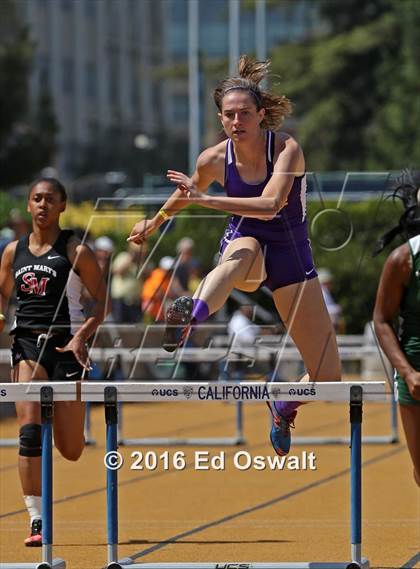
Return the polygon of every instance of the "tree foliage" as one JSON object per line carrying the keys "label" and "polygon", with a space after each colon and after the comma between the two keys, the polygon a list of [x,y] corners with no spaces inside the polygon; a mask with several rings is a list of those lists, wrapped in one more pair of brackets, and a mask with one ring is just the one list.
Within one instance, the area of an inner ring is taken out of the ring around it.
{"label": "tree foliage", "polygon": [[10,0],[3,0],[0,4],[0,158],[1,186],[6,187],[26,181],[38,173],[41,168],[49,165],[55,146],[54,139],[57,128],[48,91],[45,86],[41,89],[38,101],[32,107],[29,96],[29,81],[33,51],[33,46],[29,37],[28,30],[21,25],[16,15],[14,2]]}
{"label": "tree foliage", "polygon": [[420,3],[416,0],[345,0],[341,2],[318,0],[321,16],[330,32],[310,40],[277,48],[272,54],[273,73],[281,78],[281,91],[287,94],[294,103],[297,122],[297,135],[305,151],[308,170],[363,170],[372,168],[388,170],[420,162],[420,133],[417,127],[420,110],[419,88],[420,28]]}
{"label": "tree foliage", "polygon": [[420,116],[420,2],[416,0],[406,0],[395,3],[394,7],[398,28],[397,34],[398,42],[398,50],[384,62],[382,70],[380,83],[385,101],[383,106],[378,110],[375,121],[371,129],[375,144],[371,150],[369,162],[373,169],[385,164],[390,168],[399,168],[406,163],[420,168],[420,136],[419,132]]}

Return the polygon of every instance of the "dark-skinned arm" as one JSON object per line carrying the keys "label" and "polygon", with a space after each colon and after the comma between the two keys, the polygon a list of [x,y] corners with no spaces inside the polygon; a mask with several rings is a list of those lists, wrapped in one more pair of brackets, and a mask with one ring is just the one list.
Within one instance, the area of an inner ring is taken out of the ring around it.
{"label": "dark-skinned arm", "polygon": [[381,346],[392,365],[406,382],[410,392],[413,397],[420,400],[420,372],[416,371],[410,363],[401,348],[394,328],[393,323],[399,312],[405,287],[409,280],[412,268],[409,247],[405,244],[392,252],[385,263],[378,288],[373,318],[376,333]]}
{"label": "dark-skinned arm", "polygon": [[[14,282],[12,268],[13,260],[16,249],[17,241],[10,243],[5,247],[1,260],[0,271],[0,313],[6,316],[9,300],[14,287]],[[5,319],[0,319],[0,332],[4,331]]]}

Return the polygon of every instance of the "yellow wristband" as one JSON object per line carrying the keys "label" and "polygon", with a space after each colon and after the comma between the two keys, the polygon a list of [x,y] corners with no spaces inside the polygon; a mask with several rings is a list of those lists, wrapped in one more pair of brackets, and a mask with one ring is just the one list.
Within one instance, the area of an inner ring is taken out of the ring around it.
{"label": "yellow wristband", "polygon": [[158,216],[159,214],[165,221],[170,218],[170,216],[164,209],[160,209],[158,212]]}
{"label": "yellow wristband", "polygon": [[0,321],[2,321],[6,320],[6,316],[2,313],[0,313]]}

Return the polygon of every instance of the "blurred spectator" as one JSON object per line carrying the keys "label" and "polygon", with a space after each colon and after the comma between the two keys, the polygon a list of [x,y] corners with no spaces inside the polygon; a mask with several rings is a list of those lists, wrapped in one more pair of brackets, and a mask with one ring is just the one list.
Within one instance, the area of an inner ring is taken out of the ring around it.
{"label": "blurred spectator", "polygon": [[111,263],[112,255],[114,249],[114,245],[112,240],[107,236],[101,236],[95,240],[94,245],[94,252],[99,265],[102,270],[107,281],[109,280],[110,274]]}
{"label": "blurred spectator", "polygon": [[[108,236],[101,236],[95,240],[93,248],[94,253],[107,285],[108,294],[109,293],[111,270],[111,263],[114,246],[113,242]],[[82,293],[82,303],[85,314],[90,315],[93,304],[93,299],[88,290],[84,286]]]}
{"label": "blurred spectator", "polygon": [[228,324],[228,332],[233,338],[233,345],[253,345],[255,341],[261,334],[261,328],[257,325],[256,325],[252,319],[253,315],[253,305],[242,305],[234,313]]}
{"label": "blurred spectator", "polygon": [[[254,345],[256,340],[261,334],[261,328],[253,322],[253,305],[240,305],[234,313],[228,323],[227,329],[230,337],[230,350],[237,353],[239,347]],[[228,357],[228,361],[219,361],[219,380],[226,381],[239,380],[243,380],[247,372],[250,368],[249,360],[241,360],[230,362]]]}
{"label": "blurred spectator", "polygon": [[178,261],[179,261],[176,272],[176,275],[180,283],[184,290],[190,290],[189,282],[191,275],[192,266],[193,262],[193,257],[194,241],[189,237],[184,237],[177,243],[176,248],[176,252],[178,256]]}
{"label": "blurred spectator", "polygon": [[29,234],[31,231],[31,226],[29,222],[21,213],[18,209],[15,208],[10,211],[9,221],[8,222],[8,226],[13,230],[14,234],[14,239],[18,240],[23,236]]}
{"label": "blurred spectator", "polygon": [[191,296],[195,293],[203,277],[203,273],[201,264],[197,259],[192,259],[190,266],[190,272],[188,284],[188,289]]}
{"label": "blurred spectator", "polygon": [[0,261],[4,250],[8,243],[9,243],[14,240],[14,231],[9,227],[5,227],[0,230]]}
{"label": "blurred spectator", "polygon": [[111,270],[112,274],[111,293],[112,298],[114,321],[117,323],[131,323],[138,322],[141,318],[140,299],[143,283],[147,277],[144,268],[138,278],[139,271],[147,253],[147,246],[145,242],[140,248],[133,243],[129,243],[127,251],[123,251],[118,254],[113,261]]}
{"label": "blurred spectator", "polygon": [[21,237],[30,233],[31,227],[28,221],[26,220],[18,209],[15,208],[10,211],[8,220],[5,226],[0,231],[0,260],[5,247],[8,243],[14,240],[20,239]]}
{"label": "blurred spectator", "polygon": [[[0,231],[0,262],[4,250],[8,243],[29,234],[31,231],[31,225],[25,218],[18,209],[14,208],[10,212],[6,226]],[[15,295],[13,294],[10,300],[6,316],[8,322],[14,319],[15,303]]]}
{"label": "blurred spectator", "polygon": [[160,261],[158,267],[154,269],[144,283],[141,296],[141,305],[145,322],[164,321],[165,317],[165,306],[167,302],[188,293],[181,285],[177,276],[173,274],[174,258],[165,255]]}
{"label": "blurred spectator", "polygon": [[327,309],[336,332],[340,333],[344,333],[344,321],[342,317],[342,310],[339,304],[336,303],[332,295],[333,283],[333,277],[331,272],[325,268],[320,268],[318,271],[318,278],[321,285],[322,292]]}

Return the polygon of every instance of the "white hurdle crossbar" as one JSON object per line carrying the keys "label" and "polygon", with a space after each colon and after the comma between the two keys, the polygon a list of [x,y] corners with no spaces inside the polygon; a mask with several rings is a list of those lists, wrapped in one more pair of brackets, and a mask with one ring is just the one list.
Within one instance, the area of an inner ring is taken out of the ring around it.
{"label": "white hurdle crossbar", "polygon": [[117,447],[118,403],[122,401],[241,401],[254,402],[283,400],[308,402],[313,401],[347,401],[350,406],[351,440],[350,452],[351,524],[350,555],[351,561],[337,562],[282,562],[262,563],[258,562],[136,563],[129,557],[118,561],[118,479],[117,470],[107,470],[108,569],[172,569],[176,568],[191,569],[369,569],[369,561],[362,557],[361,476],[361,451],[362,445],[361,430],[363,401],[385,401],[388,397],[385,390],[385,382],[361,382],[275,383],[247,382],[218,384],[196,382],[180,383],[163,383],[167,391],[159,391],[154,384],[121,382],[91,383],[82,383],[82,401],[104,401],[107,430],[107,452],[115,451]]}
{"label": "white hurdle crossbar", "polygon": [[[222,347],[217,345],[206,348],[187,347],[170,354],[162,348],[151,348],[142,346],[135,350],[120,347],[94,348],[90,350],[90,356],[93,361],[104,362],[113,361],[118,356],[126,363],[132,365],[139,361],[159,364],[171,364],[178,365],[184,362],[216,362],[223,361],[227,358],[231,364],[246,359],[250,361],[270,362],[273,357],[278,355],[279,340],[278,336],[273,336],[271,343],[258,344],[250,346],[236,346],[231,345]],[[122,409],[120,413],[119,430],[119,444],[126,446],[198,446],[234,446],[246,443],[243,431],[243,406],[241,401],[237,401],[235,407],[235,432],[232,436],[197,438],[180,438],[176,437],[154,438],[149,437],[135,438],[127,438],[123,436]],[[338,336],[340,360],[355,360],[355,352],[358,358],[379,354],[377,346],[356,346],[355,340],[359,341],[357,336]],[[390,398],[390,433],[382,435],[370,435],[363,437],[363,444],[392,444],[398,442],[397,412],[397,405],[394,398]],[[337,436],[333,437],[325,436],[318,437],[306,436],[295,436],[293,445],[318,445],[349,444],[349,437]],[[281,348],[281,358],[285,361],[302,361],[296,346],[287,344]],[[92,437],[90,431],[90,409],[87,405],[86,413],[85,434],[86,444],[94,445],[95,441]],[[18,439],[0,439],[0,447],[18,447]],[[10,358],[9,350],[0,350],[0,362],[8,362]],[[266,336],[264,342],[268,341],[270,337]]]}
{"label": "white hurdle crossbar", "polygon": [[53,406],[55,401],[75,401],[77,397],[76,382],[41,382],[37,381],[28,383],[0,383],[0,402],[35,401],[40,402],[41,408],[42,432],[42,554],[42,561],[33,563],[0,562],[0,569],[66,569],[66,562],[60,558],[53,559],[53,526],[52,521],[53,509],[52,486],[52,430]]}
{"label": "white hurdle crossbar", "polygon": [[[148,348],[143,346],[136,351],[122,348],[95,348],[91,350],[91,356],[94,361],[110,361],[118,355],[125,361],[130,362],[137,361],[163,363],[178,365],[184,362],[218,362],[227,359],[232,363],[249,359],[249,361],[270,362],[273,356],[278,354],[278,338],[274,337],[277,344],[258,344],[250,346],[212,346],[206,349],[193,347],[186,348],[170,354],[161,348]],[[234,446],[246,443],[243,431],[243,415],[244,407],[241,401],[237,401],[235,411],[235,432],[234,436],[201,438],[153,437],[127,438],[122,435],[123,428],[122,413],[121,409],[119,425],[119,445],[124,446]],[[363,444],[393,444],[398,442],[398,431],[397,404],[395,398],[389,397],[390,418],[390,429],[389,434],[377,435],[368,435],[363,437]],[[379,354],[377,346],[361,346],[355,347],[352,342],[348,345],[340,343],[340,337],[342,342],[354,340],[354,337],[338,336],[340,360],[353,360],[357,352],[357,358]],[[349,444],[350,440],[348,436],[294,436],[294,445],[324,445]],[[285,361],[301,361],[301,357],[295,345],[285,345],[281,351],[281,358]],[[90,429],[87,424],[86,437],[89,444],[95,444],[90,435]],[[13,441],[4,440],[4,445],[12,445]]]}

